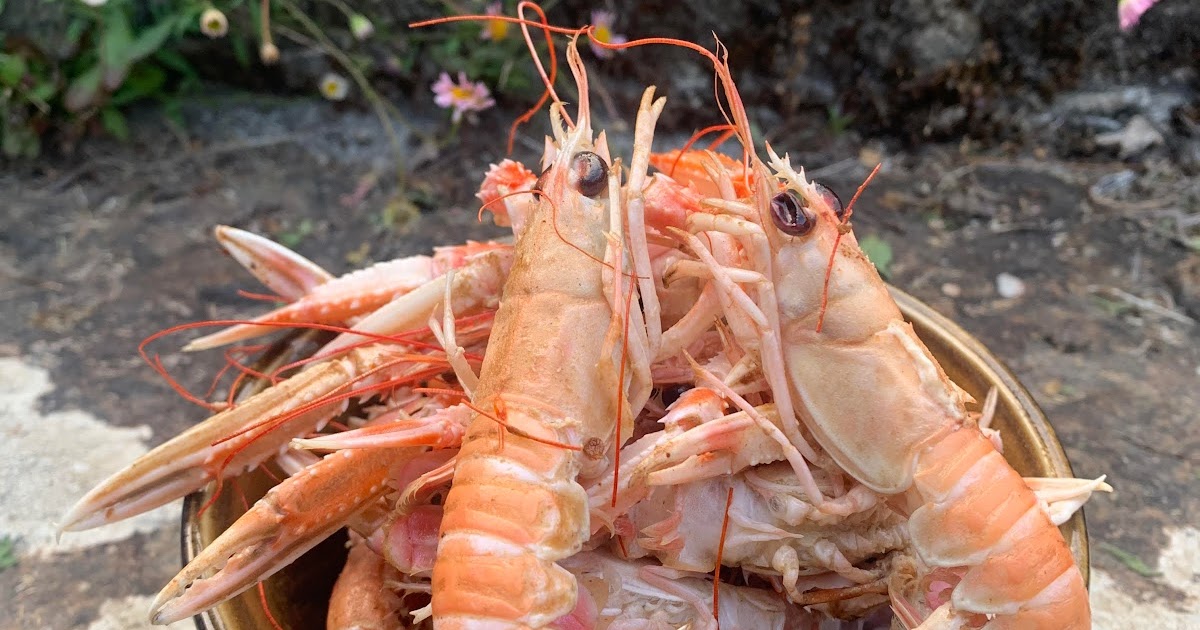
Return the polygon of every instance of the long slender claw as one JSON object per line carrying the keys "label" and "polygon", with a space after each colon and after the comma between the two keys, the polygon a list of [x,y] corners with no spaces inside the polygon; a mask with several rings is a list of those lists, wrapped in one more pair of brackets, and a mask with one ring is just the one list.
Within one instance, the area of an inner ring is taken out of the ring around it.
{"label": "long slender claw", "polygon": [[[256,324],[240,324],[194,340],[184,347],[185,351],[204,350],[274,332],[278,327],[265,324],[296,323],[313,323],[331,325],[345,325],[376,311],[393,300],[422,288],[442,276],[448,270],[464,266],[489,252],[507,252],[512,246],[491,242],[469,242],[460,246],[437,248],[434,256],[416,255],[384,262],[318,283],[310,281],[312,263],[278,244],[245,232],[235,231],[236,245],[245,265],[269,286],[280,284],[294,302],[256,318]],[[419,324],[396,330],[365,330],[382,334],[414,328],[424,324],[424,317]],[[289,278],[299,275],[303,280],[285,282],[276,278]],[[417,298],[415,304],[424,304],[422,296]],[[305,291],[292,299],[295,291]],[[414,308],[410,304],[400,310]]]}
{"label": "long slender claw", "polygon": [[[253,321],[261,323],[315,323],[333,325],[342,324],[373,311],[420,286],[436,275],[434,260],[428,256],[413,256],[376,264],[368,268],[352,272],[315,287],[312,291],[292,303],[258,317]],[[186,351],[203,350],[274,332],[278,327],[252,324],[239,324],[192,341],[185,346]]]}
{"label": "long slender claw", "polygon": [[238,262],[266,286],[286,300],[295,301],[309,294],[318,286],[334,279],[333,275],[316,264],[284,246],[259,235],[233,227],[219,225],[214,230],[216,238],[222,247]]}
{"label": "long slender claw", "polygon": [[150,613],[152,623],[165,625],[186,618],[231,598],[285,567],[340,528],[353,516],[391,489],[385,482],[393,466],[414,454],[416,450],[370,449],[366,450],[344,450],[329,456],[274,488],[188,564],[155,598]]}
{"label": "long slender claw", "polygon": [[[351,332],[340,335],[321,350],[322,355],[330,355],[371,340],[353,332],[368,333],[374,335],[393,335],[425,326],[434,310],[443,303],[446,290],[446,275],[442,274],[383,306],[357,323]],[[452,311],[459,315],[469,315],[497,303],[513,260],[512,248],[496,246],[463,260],[452,280],[451,291]]]}
{"label": "long slender claw", "polygon": [[[81,499],[63,518],[62,531],[79,531],[118,521],[139,514],[196,491],[212,480],[241,474],[286,449],[291,437],[313,430],[345,409],[346,402],[339,400],[323,403],[319,402],[359,378],[357,386],[366,385],[371,379],[380,378],[372,372],[392,359],[394,351],[384,347],[371,347],[358,350],[340,359],[319,364],[259,393],[234,407],[212,417],[156,448],[100,484]],[[261,421],[273,418],[285,418],[289,414],[295,414],[279,423]],[[373,374],[365,380],[359,377],[368,373]]]}
{"label": "long slender claw", "polygon": [[373,448],[390,448],[414,446],[429,446],[440,449],[459,446],[472,416],[472,410],[464,405],[454,405],[428,417],[390,422],[308,439],[297,438],[292,440],[292,447],[302,449],[327,450]]}

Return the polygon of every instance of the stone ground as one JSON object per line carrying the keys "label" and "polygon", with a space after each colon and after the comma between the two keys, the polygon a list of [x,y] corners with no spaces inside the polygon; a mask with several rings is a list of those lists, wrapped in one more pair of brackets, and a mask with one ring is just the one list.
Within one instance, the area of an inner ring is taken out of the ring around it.
{"label": "stone ground", "polygon": [[[167,326],[201,319],[248,317],[262,307],[235,294],[259,288],[234,262],[220,254],[210,235],[213,224],[231,224],[281,239],[329,270],[338,271],[500,231],[476,224],[471,194],[488,162],[501,158],[502,142],[488,131],[505,123],[501,112],[462,132],[462,143],[410,158],[419,213],[397,212],[390,148],[376,121],[362,112],[308,102],[221,99],[186,111],[186,131],[170,133],[152,111],[135,118],[131,144],[85,141],[78,155],[0,173],[0,430],[10,449],[0,464],[0,537],[16,538],[16,564],[0,570],[0,630],[36,628],[139,628],[150,599],[179,567],[177,504],[122,525],[55,540],[54,520],[93,483],[200,419],[203,413],[173,394],[136,354],[138,340]],[[1036,152],[1001,154],[938,145],[907,154],[848,135],[805,142],[771,139],[776,146],[809,146],[799,157],[846,198],[877,158],[888,164],[854,214],[857,233],[890,245],[889,279],[965,326],[1010,365],[1048,413],[1079,476],[1108,475],[1116,493],[1095,498],[1086,509],[1093,552],[1092,593],[1097,628],[1200,628],[1200,404],[1200,347],[1194,318],[1200,317],[1200,262],[1170,233],[1169,212],[1196,214],[1196,181],[1163,168],[1110,161],[1062,162]],[[168,341],[155,346],[174,375],[195,390],[220,363],[219,354],[183,355]],[[1135,202],[1110,200],[1111,186],[1133,179],[1148,192]]]}

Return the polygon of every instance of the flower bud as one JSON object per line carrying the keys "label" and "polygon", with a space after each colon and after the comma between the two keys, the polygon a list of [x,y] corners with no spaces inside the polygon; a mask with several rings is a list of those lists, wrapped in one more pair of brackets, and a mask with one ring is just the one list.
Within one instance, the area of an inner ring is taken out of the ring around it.
{"label": "flower bud", "polygon": [[365,16],[358,13],[350,15],[349,22],[351,32],[357,40],[362,41],[370,37],[374,32],[374,27],[371,21]]}
{"label": "flower bud", "polygon": [[280,52],[277,46],[271,42],[265,42],[260,48],[260,59],[264,65],[273,65],[279,60]]}
{"label": "flower bud", "polygon": [[210,7],[204,10],[200,17],[200,29],[202,33],[211,38],[219,38],[224,36],[228,30],[228,22],[224,13],[214,7]]}

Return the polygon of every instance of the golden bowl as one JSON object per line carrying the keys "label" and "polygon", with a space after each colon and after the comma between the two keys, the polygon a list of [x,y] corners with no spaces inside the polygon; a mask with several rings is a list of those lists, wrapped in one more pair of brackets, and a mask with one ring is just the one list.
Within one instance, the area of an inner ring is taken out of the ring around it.
{"label": "golden bowl", "polygon": [[[941,364],[949,378],[980,401],[993,386],[999,391],[999,402],[993,427],[999,429],[1004,437],[1005,457],[1023,476],[1052,477],[1073,477],[1070,465],[1046,417],[1029,394],[1010,371],[978,341],[954,323],[906,293],[892,287],[893,296],[904,315]],[[337,534],[317,547],[294,563],[264,582],[264,595],[273,617],[285,628],[293,630],[324,629],[328,598],[345,556],[345,534]],[[186,564],[246,510],[237,492],[223,492],[202,516],[197,515],[209,496],[206,492],[190,495],[183,506],[182,555]],[[254,630],[272,627],[263,608],[258,590],[252,589],[194,618],[200,630]],[[1061,529],[1086,582],[1090,574],[1086,528],[1082,512],[1076,513]],[[266,475],[257,471],[240,478],[241,488],[251,505],[275,483]]]}

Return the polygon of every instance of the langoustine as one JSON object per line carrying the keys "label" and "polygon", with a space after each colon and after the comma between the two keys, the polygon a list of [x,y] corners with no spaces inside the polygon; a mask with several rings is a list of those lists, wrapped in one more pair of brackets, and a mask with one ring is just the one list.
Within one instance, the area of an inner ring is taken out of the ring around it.
{"label": "langoustine", "polygon": [[[811,312],[796,314],[796,295],[803,294],[811,301],[812,286],[806,285],[799,287],[785,287],[779,280],[779,273],[784,266],[770,263],[772,260],[790,255],[787,245],[795,245],[789,241],[781,245],[779,240],[772,241],[768,232],[770,228],[761,217],[768,216],[777,217],[782,215],[783,223],[791,230],[799,221],[799,214],[791,211],[792,207],[810,207],[826,202],[826,209],[835,214],[837,210],[829,209],[827,196],[818,191],[816,197],[803,197],[803,201],[796,201],[790,205],[788,201],[779,201],[783,208],[779,213],[771,213],[775,205],[769,205],[765,200],[774,198],[769,193],[774,191],[764,187],[768,181],[775,181],[760,163],[755,163],[755,169],[752,173],[758,185],[753,187],[748,182],[750,175],[740,178],[740,182],[748,190],[752,190],[753,194],[749,203],[739,200],[737,193],[725,194],[727,190],[737,190],[736,186],[724,184],[732,184],[734,178],[726,174],[725,181],[718,179],[710,183],[713,189],[724,196],[722,209],[738,211],[745,217],[753,220],[757,215],[762,234],[751,234],[743,230],[746,226],[737,222],[728,220],[728,216],[710,212],[684,216],[684,224],[696,232],[702,231],[710,233],[717,244],[728,249],[721,251],[713,251],[711,259],[701,260],[708,268],[712,282],[707,283],[713,289],[705,288],[711,294],[718,293],[727,301],[717,310],[711,303],[707,310],[713,316],[719,311],[724,315],[728,329],[739,343],[741,352],[751,355],[757,355],[761,358],[762,370],[760,376],[768,385],[770,397],[776,399],[776,405],[786,408],[783,421],[776,427],[779,432],[786,435],[786,441],[776,440],[776,444],[784,451],[774,461],[781,459],[789,461],[787,466],[775,466],[772,470],[784,470],[781,476],[786,477],[789,470],[795,473],[795,480],[788,481],[812,503],[811,508],[817,510],[828,509],[831,502],[841,491],[830,490],[822,480],[820,471],[807,470],[810,465],[828,470],[838,469],[847,471],[860,483],[881,494],[894,494],[897,487],[880,487],[871,483],[879,479],[863,475],[863,471],[854,467],[857,462],[846,454],[853,449],[840,448],[841,444],[836,442],[826,443],[830,438],[829,434],[820,432],[821,425],[817,424],[815,429],[811,423],[816,422],[808,417],[814,413],[813,408],[820,408],[821,404],[805,398],[806,389],[820,388],[822,379],[819,374],[810,379],[814,375],[808,374],[803,375],[808,381],[798,383],[796,359],[794,359],[793,344],[802,345],[806,343],[813,345],[820,345],[820,338],[814,344],[811,339],[800,342],[785,336],[787,325],[798,321],[806,325],[812,325]],[[581,397],[592,401],[601,400],[609,400],[609,406],[604,412],[597,414],[607,416],[596,421],[594,426],[599,427],[590,437],[597,437],[602,440],[598,445],[593,442],[594,447],[593,451],[601,454],[593,459],[600,461],[611,455],[610,451],[621,446],[619,440],[609,439],[607,430],[616,422],[618,416],[629,420],[638,404],[629,404],[627,409],[621,406],[623,401],[636,400],[647,395],[645,382],[652,369],[646,364],[650,358],[659,359],[674,356],[700,333],[706,333],[714,317],[699,316],[689,320],[691,325],[676,329],[663,332],[661,336],[655,339],[658,332],[652,322],[654,317],[650,314],[652,310],[648,305],[642,312],[624,305],[628,305],[637,302],[631,298],[635,295],[641,300],[648,300],[655,291],[647,291],[644,279],[648,278],[654,281],[654,276],[645,272],[646,259],[633,243],[626,245],[622,236],[616,239],[617,247],[613,248],[605,239],[596,237],[603,234],[603,223],[598,214],[582,222],[568,221],[567,226],[580,229],[585,233],[567,236],[568,243],[551,240],[545,230],[546,222],[542,219],[543,230],[541,243],[557,243],[561,245],[577,244],[582,241],[589,241],[591,245],[585,258],[590,255],[591,259],[579,266],[579,278],[584,278],[589,288],[589,296],[596,307],[596,312],[573,322],[586,320],[604,332],[598,348],[589,346],[593,350],[607,352],[609,361],[605,377],[611,381],[602,387],[596,387],[589,395]],[[519,398],[518,404],[511,404],[505,396],[505,392],[510,393],[515,389],[501,379],[495,379],[489,374],[473,385],[474,403],[483,402],[481,417],[476,419],[476,423],[490,428],[475,433],[486,435],[484,439],[490,445],[497,446],[502,436],[506,435],[504,449],[512,449],[514,444],[520,444],[533,438],[542,438],[541,445],[548,448],[535,447],[529,451],[536,457],[567,459],[579,457],[568,446],[581,446],[586,443],[580,435],[555,431],[553,435],[542,433],[546,425],[531,423],[525,425],[521,419],[522,414],[532,417],[543,415],[547,405],[534,404],[528,405],[532,412],[522,408],[523,403],[529,402],[529,398]],[[562,595],[570,592],[579,593],[576,583],[579,579],[579,575],[570,571],[556,573],[551,563],[558,557],[564,558],[566,563],[572,566],[579,566],[572,559],[572,553],[582,547],[585,534],[581,534],[592,528],[582,522],[576,523],[553,523],[554,535],[563,537],[564,541],[560,548],[544,553],[545,549],[537,549],[531,554],[539,567],[546,570],[543,575],[556,576],[560,583],[561,589],[557,594]],[[541,626],[554,623],[565,615],[569,615],[579,605],[577,596],[572,606],[567,606],[572,601],[568,595],[556,600],[552,598],[538,602],[531,602],[527,609],[540,616],[524,616],[526,612],[515,608],[505,609],[498,607],[483,611],[459,609],[457,612],[468,618],[474,613],[492,619],[506,615],[516,618],[515,625],[527,623],[531,626]],[[739,310],[746,302],[738,300],[738,296],[734,292],[734,287],[747,284],[752,285],[761,281],[744,273],[739,273],[738,269],[758,274],[757,278],[762,278],[776,284],[768,289],[763,286],[756,287],[754,299],[750,301],[763,312],[764,318],[757,319],[752,312]],[[587,471],[571,470],[580,467],[578,462],[561,464],[552,462],[557,468],[552,476],[555,482],[566,488],[561,494],[564,496],[574,494],[578,499],[578,493],[572,484],[579,485],[576,479],[582,471],[586,477]],[[834,309],[833,305],[835,292],[831,291],[830,296],[829,325],[831,329],[848,326],[852,328],[860,313],[851,310],[847,311]],[[623,191],[618,178],[616,183],[612,183],[612,178],[605,176],[605,188],[596,194],[608,193],[609,201],[617,206],[621,205],[614,197],[625,199],[636,198],[637,192],[644,189],[638,185]],[[572,162],[578,155],[574,152],[563,151],[560,146],[555,156],[567,161],[558,165],[558,170],[552,169],[554,175],[564,180],[571,171]],[[903,614],[907,614],[908,621],[915,621],[929,611],[913,610],[904,606],[906,599],[920,601],[919,595],[910,594],[895,597],[896,604]],[[562,184],[568,182],[555,182],[553,175],[547,181],[542,191],[542,195],[560,200],[564,200]],[[426,304],[440,303],[440,287],[426,283],[423,290],[412,292],[424,299]],[[627,342],[633,345],[632,352],[627,352],[626,341],[620,338],[624,332],[622,328],[624,315],[636,319],[632,328],[636,334],[634,340]],[[540,534],[532,533],[543,523],[524,523],[531,526],[523,528],[519,527],[504,532],[506,536],[536,537]],[[456,460],[452,477],[455,482],[450,491],[453,496],[458,488],[457,495],[463,495],[471,492],[469,483],[458,483],[458,468],[463,462]],[[442,614],[448,609],[440,608],[436,602],[433,609],[435,623],[445,624],[454,621],[455,612],[452,607],[450,614]],[[639,286],[634,287],[632,280],[626,286],[623,276],[626,268],[623,263],[627,257],[633,263]],[[758,414],[754,424],[760,429],[767,430],[770,422],[759,422],[758,418],[766,417],[763,412],[743,410],[747,417],[753,417]],[[627,379],[613,378],[614,373],[620,372],[617,368],[629,359],[631,364]],[[635,379],[641,379],[642,392],[638,393],[627,393],[617,394],[622,388],[630,387]],[[478,520],[471,517],[465,525],[455,525],[452,518],[450,528],[459,527],[459,530],[478,528]],[[898,315],[893,307],[890,311],[884,309],[879,316],[886,321],[898,320]],[[824,268],[817,264],[820,260],[809,260],[803,269],[815,275],[816,270]],[[959,400],[959,408],[950,415],[960,424],[964,423],[965,417]],[[939,614],[946,617],[951,615],[949,607],[941,606],[934,613],[932,617],[936,622]],[[791,423],[798,414],[809,423],[804,430]],[[583,516],[579,517],[579,505],[569,507],[577,520],[587,520],[587,510],[582,512]],[[430,588],[434,593],[443,592],[453,599],[454,588]],[[421,317],[431,314],[430,309],[416,311],[421,314],[404,321],[419,322]],[[541,265],[531,265],[530,269],[537,272],[544,272],[547,262],[544,258]],[[592,169],[592,166],[588,165],[574,173],[586,176]],[[610,216],[621,217],[623,209],[619,208],[615,211],[603,215],[605,219]],[[469,550],[467,554],[457,554],[461,558],[479,557],[478,553]],[[511,329],[503,328],[499,337],[503,339],[513,334]],[[870,301],[878,298],[878,295],[872,294],[849,299],[863,299]],[[750,242],[743,237],[765,237],[765,248],[763,241]],[[785,590],[799,592],[794,582],[783,586]],[[504,390],[499,396],[493,398],[491,387],[497,387]],[[496,516],[491,511],[476,511],[475,516]],[[530,224],[517,228],[523,231],[525,227],[538,226],[538,219],[532,218]],[[476,477],[483,479],[493,487],[500,483],[488,477]],[[529,295],[535,295],[545,288],[536,281],[531,282],[538,287],[536,292],[531,291]],[[610,270],[605,277],[604,265],[599,264],[601,258],[610,265]],[[457,375],[466,374],[460,364],[452,371]],[[898,583],[898,587],[893,588],[893,594],[902,592],[906,585]],[[496,427],[497,419],[509,425],[502,430]],[[498,574],[489,578],[491,585],[499,584]],[[341,343],[340,349],[345,350],[349,343],[345,339],[354,339],[347,336]],[[564,405],[552,404],[554,411],[561,411]],[[639,177],[639,169],[635,168],[630,178]],[[681,491],[696,491],[698,487],[683,488],[681,484]],[[808,443],[815,437],[815,441],[824,449],[819,449],[813,444]],[[574,198],[568,198],[581,206],[586,203]],[[697,272],[696,266],[680,275]],[[917,540],[916,547],[918,554],[921,550],[921,541]],[[766,465],[766,462],[755,462],[751,467]],[[886,477],[895,471],[889,470],[879,476]],[[640,357],[636,366],[630,356]],[[829,252],[840,252],[836,244]],[[446,556],[452,557],[460,550],[454,550]],[[453,354],[454,349],[447,347],[447,355]],[[645,340],[641,339],[641,330],[645,330]],[[366,318],[363,322],[371,322],[373,315]],[[505,475],[512,472],[511,468],[506,468]],[[643,266],[641,271],[636,270],[639,263]],[[691,479],[691,482],[699,483],[703,480]],[[800,598],[789,591],[794,600]],[[843,244],[853,242],[849,239],[844,239]],[[749,473],[761,476],[762,471]],[[518,587],[528,590],[529,584]],[[629,252],[621,252],[622,248],[629,248]],[[377,328],[373,334],[383,334]],[[547,503],[553,503],[558,499],[551,499]],[[582,380],[577,378],[568,382],[574,382]],[[635,154],[634,164],[639,163]],[[630,286],[627,293],[623,287]],[[920,386],[928,384],[921,380]],[[555,278],[554,281],[562,281],[562,278]],[[444,445],[448,445],[455,440],[450,440]],[[605,156],[600,159],[608,163]],[[693,249],[698,251],[694,243],[692,243]],[[687,265],[676,265],[678,269]],[[361,313],[355,313],[353,317],[358,317]],[[559,324],[565,328],[570,324]],[[905,482],[901,479],[900,483],[903,487]],[[370,327],[360,330],[370,331]],[[512,357],[521,353],[511,353]],[[906,387],[912,383],[902,383]],[[539,466],[547,463],[539,461]],[[443,562],[451,562],[449,557]],[[783,572],[773,566],[773,570]],[[588,142],[592,141],[589,132]],[[529,279],[517,282],[530,282]],[[530,277],[538,278],[536,273]],[[555,233],[554,238],[558,238],[559,234]],[[475,577],[467,574],[468,579]],[[858,453],[866,458],[870,456]],[[594,164],[589,157],[589,164]],[[835,325],[835,320],[842,322]],[[555,357],[555,362],[562,357]],[[471,381],[468,376],[464,381]],[[540,393],[546,388],[539,388]],[[445,479],[444,470],[441,478]],[[488,383],[499,383],[492,386]],[[493,535],[493,539],[501,537]],[[597,462],[592,463],[598,468]],[[605,308],[599,308],[602,303]],[[777,313],[783,313],[782,318]],[[797,414],[793,409],[799,409]],[[580,254],[575,250],[574,255]],[[702,295],[699,300],[704,301]],[[570,442],[573,437],[576,441]],[[838,285],[834,283],[835,290]],[[667,349],[664,354],[663,347]],[[740,268],[743,266],[751,269]],[[469,476],[464,479],[469,481]],[[540,546],[536,543],[532,546]],[[761,327],[756,330],[755,326]],[[748,565],[754,566],[752,562]]]}
{"label": "langoustine", "polygon": [[[700,238],[680,233],[706,265],[725,297],[724,313],[754,323],[736,331],[742,344],[758,352],[791,442],[802,449],[809,435],[855,480],[893,500],[907,520],[914,561],[911,573],[892,572],[890,590],[894,609],[907,626],[924,628],[1089,628],[1090,611],[1083,579],[1061,535],[1029,487],[970,420],[964,406],[970,397],[951,382],[903,318],[875,269],[858,246],[848,223],[852,210],[825,189],[811,183],[768,147],[774,174],[756,157],[743,107],[726,69],[717,68],[732,108],[735,129],[746,148],[745,162],[754,173],[752,196],[744,201],[728,195],[709,204],[718,212],[688,216],[688,231],[729,234],[755,277],[746,281],[741,269],[722,265]],[[808,496],[818,511],[828,503],[819,489],[810,486]],[[934,576],[953,587],[948,592],[929,593]]]}
{"label": "langoustine", "polygon": [[539,206],[517,237],[516,261],[509,275],[472,403],[480,410],[469,427],[455,465],[454,482],[447,497],[432,580],[432,611],[435,628],[537,628],[569,613],[575,607],[578,592],[574,576],[554,563],[578,553],[589,532],[586,494],[575,477],[609,449],[622,414],[629,421],[628,383],[623,381],[623,332],[603,277],[601,260],[615,266],[618,281],[625,267],[619,246],[625,235],[616,233],[617,251],[606,237],[611,216],[621,214],[619,172],[612,167],[604,137],[593,139],[585,73],[573,44],[567,55],[582,97],[573,129],[562,130],[561,105],[551,106],[555,140],[547,149]]}

